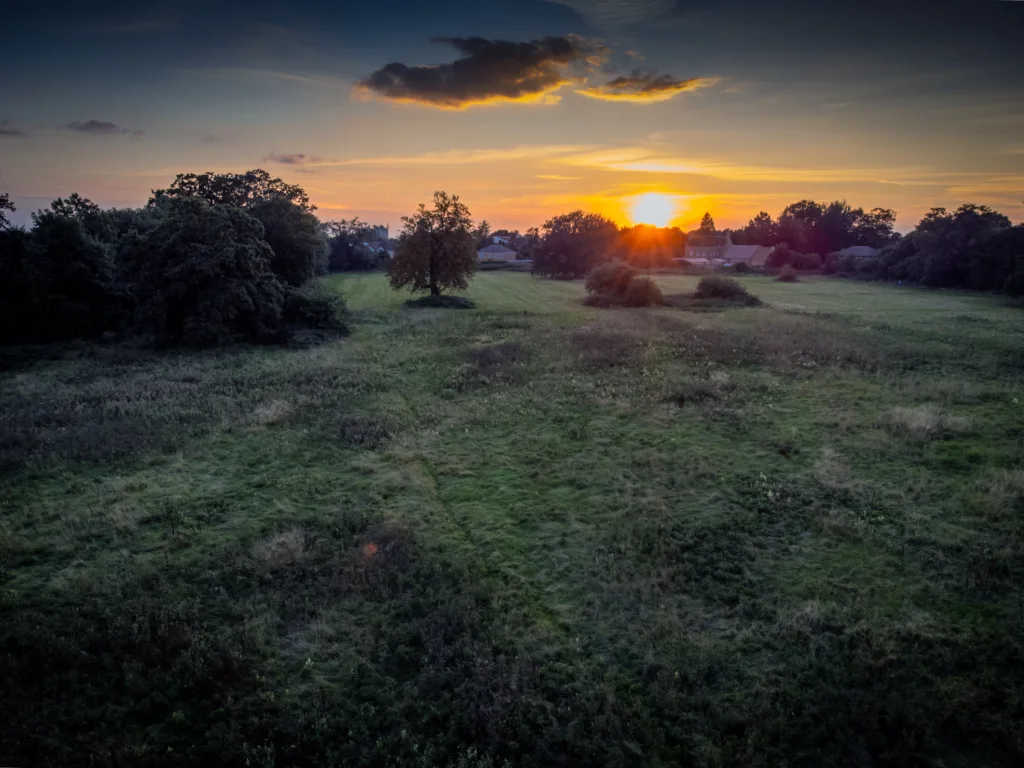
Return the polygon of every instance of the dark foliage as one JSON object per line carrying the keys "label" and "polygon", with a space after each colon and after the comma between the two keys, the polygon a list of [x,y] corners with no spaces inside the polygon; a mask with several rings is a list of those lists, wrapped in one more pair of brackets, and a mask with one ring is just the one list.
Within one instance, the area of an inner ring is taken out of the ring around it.
{"label": "dark foliage", "polygon": [[795,270],[791,266],[787,265],[782,270],[776,279],[778,282],[791,283],[796,283],[800,281]]}
{"label": "dark foliage", "polygon": [[585,283],[586,292],[593,294],[624,295],[630,283],[638,274],[636,270],[626,263],[619,261],[612,261],[597,267],[588,274]]}
{"label": "dark foliage", "polygon": [[641,278],[633,267],[623,262],[612,261],[595,268],[587,277],[585,285],[588,294],[584,302],[589,306],[606,307],[617,306],[640,307],[662,305],[663,297],[657,285],[648,278]]}
{"label": "dark foliage", "polygon": [[[33,214],[32,230],[0,229],[0,341],[3,345],[95,338],[106,332],[149,335],[162,345],[211,345],[235,340],[284,340],[300,327],[342,331],[340,299],[312,289],[298,291],[286,304],[282,282],[295,288],[307,285],[314,275],[326,271],[327,238],[302,189],[286,185],[261,171],[238,175],[182,175],[169,190],[160,191],[145,209],[103,209],[77,194],[54,200],[49,209]],[[203,197],[184,195],[189,188],[203,192]],[[286,328],[281,325],[282,308],[289,314]]]}
{"label": "dark foliage", "polygon": [[694,294],[695,298],[727,301],[750,306],[756,306],[761,303],[759,299],[751,294],[738,282],[731,278],[713,275],[701,279]]}
{"label": "dark foliage", "polygon": [[315,216],[298,205],[283,197],[275,197],[252,204],[246,211],[263,225],[264,233],[263,238],[270,246],[273,252],[271,269],[283,283],[293,286],[300,286],[319,274],[327,272],[327,239],[321,230],[319,222]]}
{"label": "dark foliage", "polygon": [[154,190],[150,205],[158,205],[161,198],[186,197],[199,197],[211,204],[225,204],[244,208],[273,199],[283,199],[293,203],[306,212],[312,212],[317,208],[311,205],[308,194],[300,186],[288,184],[261,169],[255,169],[240,174],[230,173],[219,174],[211,172],[179,174],[169,188]]}
{"label": "dark foliage", "polygon": [[422,203],[414,216],[403,218],[404,226],[394,258],[389,265],[388,278],[392,289],[399,290],[406,287],[413,292],[428,290],[432,296],[438,296],[445,290],[466,290],[477,265],[471,216],[468,208],[457,197],[439,191],[434,194],[433,207],[428,209]]}
{"label": "dark foliage", "polygon": [[749,265],[745,262],[739,262],[734,266],[735,271],[739,274],[744,274],[749,273],[750,269]]}
{"label": "dark foliage", "polygon": [[574,279],[584,276],[595,267],[612,258],[619,244],[619,232],[616,224],[601,216],[577,210],[567,214],[555,217],[546,222],[543,229],[543,236],[534,253],[533,273],[543,276],[566,279]]}
{"label": "dark foliage", "polygon": [[212,205],[197,196],[174,199],[164,221],[149,234],[138,238],[134,245],[145,254],[137,259],[140,266],[133,289],[139,301],[136,313],[139,323],[150,331],[159,345],[208,346],[226,344],[235,340],[268,341],[278,334],[285,290],[270,269],[273,253],[263,238],[262,224],[238,207],[230,205]]}
{"label": "dark foliage", "polygon": [[456,309],[473,309],[477,306],[470,300],[460,296],[442,295],[429,295],[416,299],[411,299],[404,302],[404,306],[408,308],[433,308]]}
{"label": "dark foliage", "polygon": [[641,277],[631,280],[625,295],[625,304],[630,307],[644,307],[659,306],[664,303],[664,298],[660,289],[654,281],[645,277]]}
{"label": "dark foliage", "polygon": [[964,205],[951,213],[941,208],[932,209],[922,220],[914,231],[882,250],[878,258],[846,256],[830,259],[825,270],[831,273],[851,275],[861,279],[910,282],[935,287],[1010,292],[1014,284],[1011,279],[1017,272],[1024,271],[1024,225],[1012,226],[1007,217],[985,206]]}
{"label": "dark foliage", "polygon": [[[733,233],[733,240],[738,244],[753,244],[767,246],[786,244],[793,253],[815,254],[822,256],[850,246],[862,245],[880,248],[894,241],[895,211],[877,208],[868,211],[852,207],[844,201],[821,203],[809,200],[803,200],[785,207],[776,221],[764,210],[750,220],[747,226]],[[813,268],[794,264],[797,269]],[[770,266],[784,266],[785,261]]]}
{"label": "dark foliage", "polygon": [[114,264],[110,247],[88,234],[80,220],[49,211],[34,215],[34,228],[28,233],[18,230],[0,231],[0,269],[4,277],[0,284],[0,338],[4,343],[41,342],[94,337],[107,330],[117,329],[123,322],[130,308],[130,299],[116,288],[114,281]]}
{"label": "dark foliage", "polygon": [[343,299],[338,293],[327,288],[319,283],[311,282],[306,285],[288,290],[285,295],[282,317],[285,323],[293,326],[346,333],[348,329],[345,320],[345,304]]}

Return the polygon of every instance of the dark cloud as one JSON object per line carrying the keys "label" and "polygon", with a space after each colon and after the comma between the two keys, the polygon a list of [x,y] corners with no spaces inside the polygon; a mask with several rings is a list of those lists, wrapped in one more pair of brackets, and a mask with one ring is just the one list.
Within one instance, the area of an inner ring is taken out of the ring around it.
{"label": "dark cloud", "polygon": [[607,50],[600,44],[575,35],[548,37],[526,42],[516,42],[478,38],[441,38],[434,40],[451,46],[464,55],[450,64],[410,66],[396,61],[372,73],[357,85],[362,92],[394,101],[418,103],[440,108],[457,109],[499,101],[536,101],[548,98],[556,100],[552,93],[568,84],[579,81],[578,72],[600,65],[607,56]]}
{"label": "dark cloud", "polygon": [[578,93],[592,98],[616,101],[627,101],[641,103],[650,103],[668,100],[683,92],[713,84],[713,80],[706,78],[679,79],[667,74],[660,75],[650,72],[633,71],[633,74],[621,76],[601,85],[579,90]]}
{"label": "dark cloud", "polygon": [[110,122],[95,120],[90,120],[86,121],[72,121],[61,127],[77,132],[92,135],[102,136],[107,135],[129,135],[135,137],[140,137],[145,135],[144,131],[140,130],[134,130],[122,127]]}
{"label": "dark cloud", "polygon": [[14,127],[13,123],[9,120],[3,119],[5,120],[0,120],[0,137],[6,136],[7,137],[15,137],[26,136],[25,132]]}
{"label": "dark cloud", "polygon": [[263,162],[272,162],[285,165],[300,166],[304,166],[310,163],[316,163],[321,162],[321,158],[300,153],[285,154],[271,153],[262,158]]}

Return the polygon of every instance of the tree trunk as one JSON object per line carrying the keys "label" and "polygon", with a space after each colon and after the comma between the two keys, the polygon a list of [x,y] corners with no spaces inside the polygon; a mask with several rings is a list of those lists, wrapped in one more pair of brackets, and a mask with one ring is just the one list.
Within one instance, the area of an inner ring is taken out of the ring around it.
{"label": "tree trunk", "polygon": [[429,288],[432,296],[436,296],[440,295],[440,290],[437,284],[437,279],[436,258],[431,254],[429,265]]}

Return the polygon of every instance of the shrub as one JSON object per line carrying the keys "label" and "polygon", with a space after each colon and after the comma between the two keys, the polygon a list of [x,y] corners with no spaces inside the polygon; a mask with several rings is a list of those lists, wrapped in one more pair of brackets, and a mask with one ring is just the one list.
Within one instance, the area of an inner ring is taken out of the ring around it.
{"label": "shrub", "polygon": [[776,281],[787,283],[795,283],[799,282],[798,276],[792,266],[786,265],[781,271]]}
{"label": "shrub", "polygon": [[695,297],[699,299],[716,299],[746,304],[751,306],[761,304],[760,300],[753,296],[739,283],[735,279],[718,276],[709,276],[701,279],[695,292]]}
{"label": "shrub", "polygon": [[286,295],[282,316],[286,323],[309,328],[347,332],[345,321],[345,306],[343,298],[336,292],[317,282],[311,282],[303,286],[290,289]]}
{"label": "shrub", "polygon": [[1004,291],[1009,295],[1015,297],[1024,296],[1024,268],[1016,272],[1007,278],[1004,283]]}
{"label": "shrub", "polygon": [[740,262],[735,265],[735,272],[739,274],[745,274],[749,273],[750,269],[749,265],[745,262]]}
{"label": "shrub", "polygon": [[585,284],[586,292],[593,294],[601,294],[609,296],[625,296],[631,282],[638,274],[636,270],[624,262],[618,261],[612,261],[597,267],[588,274]]}
{"label": "shrub", "polygon": [[625,304],[630,307],[642,307],[659,306],[664,303],[662,292],[655,282],[648,277],[632,279],[627,288],[625,296]]}

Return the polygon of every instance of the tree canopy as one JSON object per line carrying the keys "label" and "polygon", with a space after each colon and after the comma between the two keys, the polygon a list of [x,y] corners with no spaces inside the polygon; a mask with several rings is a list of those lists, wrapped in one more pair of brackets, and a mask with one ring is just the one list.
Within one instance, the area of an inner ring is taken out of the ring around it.
{"label": "tree canopy", "polygon": [[577,210],[548,220],[544,225],[542,239],[535,250],[533,270],[536,274],[562,278],[578,278],[584,276],[596,266],[612,258],[619,244],[619,229],[613,222],[599,215]]}
{"label": "tree canopy", "polygon": [[136,242],[136,247],[145,250],[135,287],[139,300],[137,315],[149,327],[159,344],[170,345],[206,346],[226,343],[236,339],[269,340],[277,331],[284,299],[284,289],[271,270],[274,253],[263,239],[263,226],[254,218],[234,205],[213,205],[199,197],[181,197],[174,201],[165,220],[154,230]]}
{"label": "tree canopy", "polygon": [[154,190],[150,203],[152,205],[162,197],[199,197],[212,204],[228,204],[244,208],[276,198],[281,198],[295,204],[306,212],[316,211],[316,207],[310,204],[309,196],[300,186],[289,184],[261,169],[255,169],[240,173],[219,173],[208,172],[200,174],[191,173],[179,174],[167,189]]}
{"label": "tree canopy", "polygon": [[439,191],[434,194],[432,207],[428,209],[424,204],[420,204],[417,213],[410,217],[403,217],[403,226],[394,258],[389,266],[388,279],[393,290],[408,288],[413,292],[427,290],[435,297],[445,290],[464,290],[476,269],[477,261],[473,223],[469,209],[455,196]]}

